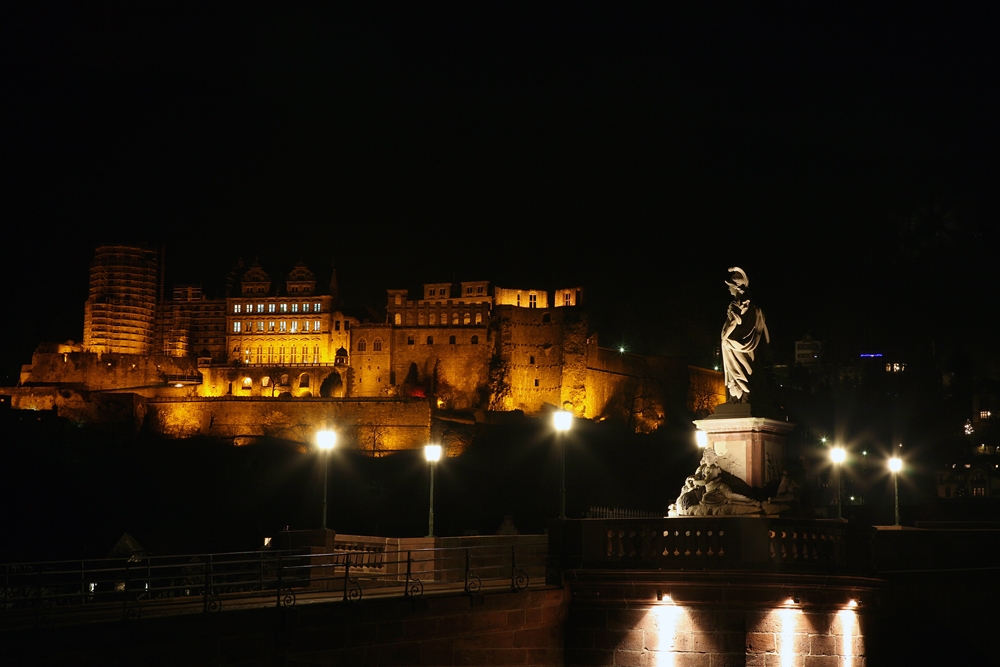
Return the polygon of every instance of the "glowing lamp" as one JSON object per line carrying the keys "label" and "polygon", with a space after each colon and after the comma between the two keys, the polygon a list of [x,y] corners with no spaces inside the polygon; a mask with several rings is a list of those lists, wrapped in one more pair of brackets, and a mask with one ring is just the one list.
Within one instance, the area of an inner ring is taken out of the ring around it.
{"label": "glowing lamp", "polygon": [[834,463],[839,464],[845,460],[846,456],[846,452],[843,447],[838,446],[831,449],[830,454],[831,459]]}
{"label": "glowing lamp", "polygon": [[901,470],[902,466],[902,460],[898,457],[894,456],[889,459],[888,464],[889,468],[893,473],[897,473]]}
{"label": "glowing lamp", "polygon": [[553,413],[553,424],[556,431],[565,432],[571,428],[573,415],[569,412],[564,410],[560,410]]}
{"label": "glowing lamp", "polygon": [[337,435],[335,431],[329,430],[321,430],[316,433],[316,443],[319,449],[326,451],[333,449],[336,445]]}
{"label": "glowing lamp", "polygon": [[442,453],[442,445],[429,444],[424,446],[424,456],[427,461],[433,463],[440,460]]}
{"label": "glowing lamp", "polygon": [[701,429],[695,429],[695,438],[698,448],[706,448],[708,444],[708,433]]}

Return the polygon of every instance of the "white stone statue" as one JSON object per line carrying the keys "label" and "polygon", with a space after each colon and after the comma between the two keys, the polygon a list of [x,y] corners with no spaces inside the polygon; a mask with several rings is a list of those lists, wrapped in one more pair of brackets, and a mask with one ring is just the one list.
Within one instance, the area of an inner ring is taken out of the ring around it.
{"label": "white stone statue", "polygon": [[749,403],[750,385],[750,377],[754,371],[755,352],[762,338],[769,344],[769,334],[763,312],[751,303],[748,293],[749,282],[745,272],[740,267],[730,267],[731,277],[726,283],[734,300],[728,307],[726,321],[722,329],[721,348],[728,398],[728,402],[737,403]]}

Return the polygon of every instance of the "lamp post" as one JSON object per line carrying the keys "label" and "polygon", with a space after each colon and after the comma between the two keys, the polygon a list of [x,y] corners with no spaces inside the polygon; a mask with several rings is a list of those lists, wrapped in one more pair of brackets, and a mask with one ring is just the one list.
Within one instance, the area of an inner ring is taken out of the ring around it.
{"label": "lamp post", "polygon": [[894,456],[889,459],[888,465],[893,475],[894,491],[894,504],[895,526],[900,526],[899,498],[898,491],[898,473],[902,467],[902,461],[898,456]]}
{"label": "lamp post", "polygon": [[843,447],[836,446],[831,449],[830,453],[831,459],[835,465],[837,480],[837,518],[842,520],[842,464],[846,457],[846,453]]}
{"label": "lamp post", "polygon": [[695,440],[697,445],[699,449],[705,449],[708,444],[708,433],[702,429],[695,429]]}
{"label": "lamp post", "polygon": [[566,490],[565,486],[566,480],[566,451],[565,434],[571,428],[572,422],[572,413],[564,410],[553,412],[553,424],[557,434],[557,439],[559,443],[561,456],[560,499],[560,510],[559,519],[566,519]]}
{"label": "lamp post", "polygon": [[323,466],[324,476],[321,529],[327,529],[327,506],[328,484],[328,462],[329,452],[335,447],[337,436],[336,432],[331,430],[321,430],[316,433],[316,443],[319,449],[323,451]]}
{"label": "lamp post", "polygon": [[428,537],[434,537],[434,476],[436,464],[440,459],[442,454],[442,449],[441,445],[429,444],[424,447],[425,459],[428,461],[430,469],[430,492],[429,503],[428,526]]}

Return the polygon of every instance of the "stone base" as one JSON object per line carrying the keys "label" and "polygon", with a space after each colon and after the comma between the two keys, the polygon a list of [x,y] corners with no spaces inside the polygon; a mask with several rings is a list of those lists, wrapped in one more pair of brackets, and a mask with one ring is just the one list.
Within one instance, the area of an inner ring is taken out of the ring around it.
{"label": "stone base", "polygon": [[703,420],[694,421],[694,425],[708,434],[708,446],[714,449],[718,457],[718,465],[724,470],[746,481],[749,486],[760,488],[772,481],[779,481],[784,465],[784,447],[786,436],[796,426],[789,422],[750,416],[750,406],[746,404],[726,404],[717,406],[715,414]]}

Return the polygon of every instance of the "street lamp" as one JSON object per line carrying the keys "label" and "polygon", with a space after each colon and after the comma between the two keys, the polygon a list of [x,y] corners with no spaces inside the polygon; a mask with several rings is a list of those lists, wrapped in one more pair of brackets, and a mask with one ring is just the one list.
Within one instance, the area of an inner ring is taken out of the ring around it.
{"label": "street lamp", "polygon": [[842,481],[841,477],[842,473],[842,464],[846,457],[846,453],[843,447],[835,446],[830,451],[830,455],[836,469],[837,483],[837,518],[842,520]]}
{"label": "street lamp", "polygon": [[324,452],[323,461],[324,478],[321,527],[325,530],[327,527],[327,502],[328,480],[328,461],[329,453],[336,445],[337,435],[335,431],[329,430],[321,430],[316,433],[316,443],[318,448]]}
{"label": "street lamp", "polygon": [[708,444],[708,433],[702,429],[695,429],[695,437],[696,443],[699,449],[705,449]]}
{"label": "street lamp", "polygon": [[902,460],[896,456],[889,458],[888,465],[893,475],[894,494],[895,525],[900,526],[899,498],[898,489],[898,473],[902,467]]}
{"label": "street lamp", "polygon": [[440,460],[442,453],[442,449],[441,445],[429,444],[424,446],[424,455],[429,464],[430,470],[430,492],[429,503],[428,526],[428,537],[434,537],[434,475],[436,463]]}
{"label": "street lamp", "polygon": [[553,412],[553,424],[557,434],[557,438],[559,442],[561,455],[560,499],[560,510],[559,519],[566,519],[566,505],[565,470],[566,452],[565,433],[568,432],[572,424],[572,413],[564,410]]}

